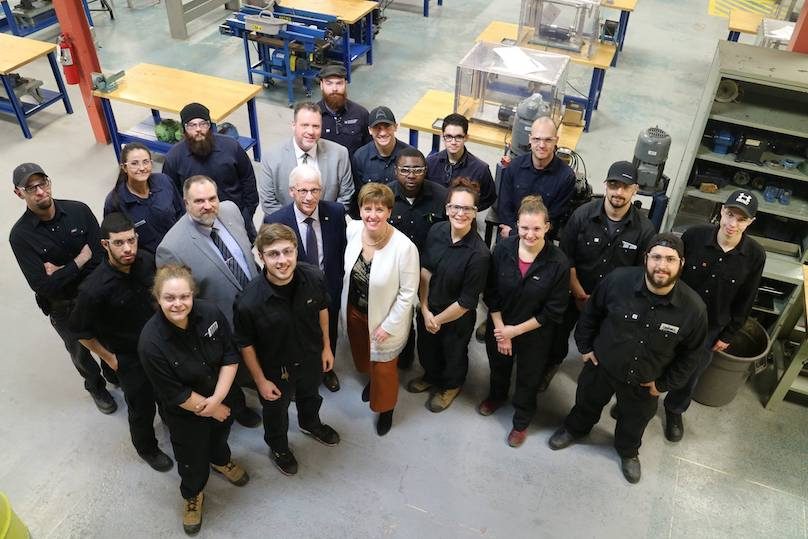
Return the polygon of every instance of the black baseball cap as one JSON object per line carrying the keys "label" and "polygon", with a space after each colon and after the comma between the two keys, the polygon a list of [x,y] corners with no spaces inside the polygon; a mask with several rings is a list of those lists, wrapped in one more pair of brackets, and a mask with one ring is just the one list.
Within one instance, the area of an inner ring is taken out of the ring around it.
{"label": "black baseball cap", "polygon": [[195,119],[200,119],[209,122],[211,121],[209,109],[200,103],[190,103],[184,107],[180,112],[181,123],[184,125]]}
{"label": "black baseball cap", "polygon": [[13,172],[13,183],[15,187],[20,188],[25,187],[30,177],[36,174],[40,174],[44,176],[48,176],[41,167],[40,165],[33,163],[23,163],[15,168]]}
{"label": "black baseball cap", "polygon": [[650,241],[646,250],[647,255],[655,246],[660,246],[674,249],[676,251],[680,258],[684,258],[684,245],[680,237],[675,234],[668,232],[664,233],[659,233],[653,236]]}
{"label": "black baseball cap", "polygon": [[342,64],[335,63],[331,63],[323,67],[318,74],[318,78],[321,80],[331,77],[338,77],[343,79],[347,79],[347,72],[345,68]]}
{"label": "black baseball cap", "polygon": [[606,181],[618,181],[628,185],[637,184],[637,171],[635,166],[631,163],[627,161],[619,161],[612,164],[608,170],[607,174]]}
{"label": "black baseball cap", "polygon": [[754,218],[756,214],[758,206],[758,201],[756,196],[751,191],[740,189],[733,192],[728,198],[724,205],[726,207],[736,208],[740,210],[750,218]]}
{"label": "black baseball cap", "polygon": [[369,127],[373,127],[381,123],[385,123],[395,125],[396,121],[395,116],[389,108],[385,106],[380,106],[373,109],[369,114]]}

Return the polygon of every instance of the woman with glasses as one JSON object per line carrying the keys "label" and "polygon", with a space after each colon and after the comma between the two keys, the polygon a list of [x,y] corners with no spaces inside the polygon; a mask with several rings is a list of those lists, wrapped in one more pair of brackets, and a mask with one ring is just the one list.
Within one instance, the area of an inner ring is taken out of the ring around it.
{"label": "woman with glasses", "polygon": [[516,365],[515,389],[512,401],[514,409],[513,426],[507,440],[511,447],[520,447],[526,438],[526,430],[535,414],[538,389],[552,342],[553,333],[565,310],[569,295],[569,263],[562,251],[545,238],[550,226],[547,209],[539,196],[531,195],[522,199],[517,216],[517,235],[500,240],[494,248],[484,298],[489,311],[485,342],[490,366],[490,387],[488,396],[478,407],[478,412],[485,416],[493,414],[507,399],[514,361]]}
{"label": "woman with glasses", "polygon": [[355,365],[358,371],[369,376],[369,381],[362,391],[362,402],[370,402],[370,408],[379,414],[376,427],[378,435],[383,436],[390,430],[398,392],[398,378],[397,359],[406,344],[412,321],[412,309],[416,299],[419,276],[419,255],[416,247],[407,237],[388,222],[394,203],[394,194],[388,186],[375,182],[363,185],[357,197],[361,221],[349,222],[347,229],[347,245],[344,258],[345,272],[340,313],[347,332]]}
{"label": "woman with glasses", "polygon": [[186,533],[193,536],[201,527],[204,490],[211,468],[235,486],[243,486],[250,480],[245,470],[232,461],[228,438],[233,420],[230,412],[234,394],[233,384],[240,357],[233,341],[229,323],[222,312],[212,303],[194,299],[196,285],[189,268],[177,265],[167,265],[157,270],[154,281],[153,294],[160,308],[144,326],[139,339],[138,352],[145,371],[162,406],[162,416],[168,428],[181,480],[180,490],[184,501],[183,527]]}
{"label": "woman with glasses", "polygon": [[104,215],[115,212],[121,212],[133,222],[138,235],[139,247],[155,254],[158,245],[168,231],[185,211],[182,198],[170,178],[164,174],[152,172],[152,162],[150,150],[141,143],[129,143],[122,148],[119,174],[115,185],[106,198],[104,206]]}
{"label": "woman with glasses", "polygon": [[474,327],[478,298],[485,285],[490,255],[487,247],[476,231],[476,217],[479,186],[467,178],[456,178],[450,186],[446,207],[448,222],[436,223],[429,231],[421,260],[420,311],[418,318],[418,349],[420,361],[425,371],[423,376],[410,381],[406,389],[413,393],[435,391],[427,403],[428,410],[438,413],[448,408],[459,393],[465,380],[468,368],[468,344]]}

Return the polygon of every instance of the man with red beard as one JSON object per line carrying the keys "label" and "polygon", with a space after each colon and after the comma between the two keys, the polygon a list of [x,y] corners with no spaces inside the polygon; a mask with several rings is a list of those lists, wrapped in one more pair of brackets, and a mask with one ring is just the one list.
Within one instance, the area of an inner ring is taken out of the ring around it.
{"label": "man with red beard", "polygon": [[321,69],[319,76],[322,99],[317,103],[322,112],[322,138],[335,142],[347,148],[350,158],[358,148],[368,143],[371,139],[368,129],[368,112],[366,108],[347,98],[347,73],[343,64],[329,64]]}
{"label": "man with red beard", "polygon": [[615,269],[599,283],[588,300],[575,332],[575,339],[585,364],[578,379],[575,405],[560,428],[548,440],[552,450],[564,449],[589,433],[601,417],[602,408],[617,394],[617,421],[613,443],[620,457],[623,476],[631,483],[637,483],[642,476],[638,454],[645,428],[656,413],[659,394],[684,386],[700,362],[707,333],[707,315],[704,302],[686,283],[678,281],[685,262],[682,240],[670,232],[653,236],[646,251],[644,267],[623,267]]}
{"label": "man with red beard", "polygon": [[211,128],[210,112],[204,105],[197,103],[190,103],[181,110],[180,115],[183,128],[184,138],[172,147],[166,155],[162,172],[173,179],[178,191],[182,192],[184,181],[191,176],[201,175],[212,178],[217,185],[220,201],[233,201],[241,212],[250,241],[254,240],[256,234],[253,217],[259,202],[255,175],[252,162],[237,140],[231,137],[217,134]]}

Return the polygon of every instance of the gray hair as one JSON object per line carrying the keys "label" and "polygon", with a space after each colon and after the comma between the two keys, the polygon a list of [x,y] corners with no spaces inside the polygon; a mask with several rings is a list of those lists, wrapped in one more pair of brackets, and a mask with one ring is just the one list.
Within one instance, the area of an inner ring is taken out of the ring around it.
{"label": "gray hair", "polygon": [[307,164],[297,166],[291,171],[289,179],[289,188],[294,187],[298,181],[317,181],[320,185],[322,184],[321,177],[319,170]]}

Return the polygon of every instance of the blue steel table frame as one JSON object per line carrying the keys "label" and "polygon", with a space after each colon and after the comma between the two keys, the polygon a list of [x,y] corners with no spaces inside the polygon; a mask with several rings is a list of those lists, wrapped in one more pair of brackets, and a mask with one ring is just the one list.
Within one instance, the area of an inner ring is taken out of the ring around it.
{"label": "blue steel table frame", "polygon": [[359,25],[358,31],[361,37],[360,43],[351,44],[350,35],[350,29],[352,25],[346,25],[342,38],[342,60],[347,72],[347,82],[351,82],[352,63],[364,54],[368,65],[373,65],[373,10],[371,10],[359,21],[354,25]]}
{"label": "blue steel table frame", "polygon": [[[7,25],[12,34],[21,37],[23,37],[53,25],[59,22],[53,10],[50,15],[44,16],[32,26],[22,26],[18,25],[14,16],[13,11],[9,4],[8,0],[0,0],[0,6],[5,16],[5,20],[0,22],[0,30],[4,30]],[[89,22],[90,26],[94,26],[87,0],[82,0],[83,7]]]}
{"label": "blue steel table frame", "polygon": [[[425,17],[429,17],[429,4],[430,0],[424,0],[423,5],[423,16]],[[437,0],[437,4],[438,6],[442,6],[443,4],[443,0]]]}
{"label": "blue steel table frame", "polygon": [[738,31],[729,31],[729,33],[727,39],[729,41],[736,42],[738,41],[740,36],[740,32]]}
{"label": "blue steel table frame", "polygon": [[51,52],[47,55],[59,92],[40,88],[40,92],[45,100],[41,103],[33,104],[22,102],[14,92],[10,73],[0,75],[4,89],[9,99],[0,98],[0,111],[14,113],[26,139],[32,139],[32,134],[27,122],[28,117],[59,101],[63,102],[67,114],[72,114],[73,110],[62,78],[54,52]]}
{"label": "blue steel table frame", "polygon": [[617,34],[615,38],[616,46],[616,51],[610,67],[616,67],[619,54],[623,51],[623,46],[627,32],[627,28],[631,11],[626,10],[621,10],[621,12],[617,30]]}

